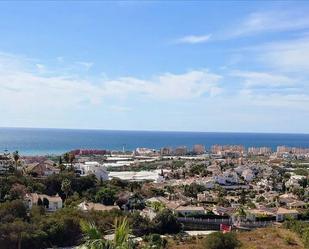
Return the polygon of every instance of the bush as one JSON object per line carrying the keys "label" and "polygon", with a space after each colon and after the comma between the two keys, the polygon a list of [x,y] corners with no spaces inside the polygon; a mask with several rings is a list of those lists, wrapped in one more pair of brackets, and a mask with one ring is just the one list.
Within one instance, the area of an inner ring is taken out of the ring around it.
{"label": "bush", "polygon": [[116,200],[116,191],[110,188],[104,188],[104,187],[100,189],[95,196],[95,201],[98,202],[103,203],[105,205],[113,205]]}
{"label": "bush", "polygon": [[155,233],[164,234],[170,234],[177,233],[181,231],[182,226],[178,221],[177,219],[170,210],[169,210],[166,209],[161,212],[153,219],[154,229],[157,232]]}
{"label": "bush", "polygon": [[216,232],[209,235],[204,239],[203,243],[205,247],[203,248],[208,249],[234,249],[240,246],[241,244],[234,233],[228,233],[224,234],[220,232]]}
{"label": "bush", "polygon": [[293,220],[287,220],[289,221],[285,221],[283,225],[284,225],[284,227],[291,230],[297,234],[301,237],[305,245],[305,248],[309,248],[309,224],[305,222],[301,221]]}
{"label": "bush", "polygon": [[150,248],[157,249],[161,249],[166,248],[167,244],[167,241],[164,237],[163,240],[159,234],[151,234],[146,236],[145,235],[144,239],[147,243],[149,247]]}

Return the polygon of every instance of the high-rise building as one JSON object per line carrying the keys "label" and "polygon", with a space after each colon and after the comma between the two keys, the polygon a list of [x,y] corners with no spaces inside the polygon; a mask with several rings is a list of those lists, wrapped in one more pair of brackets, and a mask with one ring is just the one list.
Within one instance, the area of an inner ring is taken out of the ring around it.
{"label": "high-rise building", "polygon": [[204,154],[206,150],[205,151],[205,146],[201,144],[197,144],[193,146],[193,153],[198,154]]}
{"label": "high-rise building", "polygon": [[187,153],[187,147],[185,146],[179,146],[181,147],[177,147],[174,152],[175,155],[180,156],[188,154]]}
{"label": "high-rise building", "polygon": [[160,149],[160,153],[162,156],[167,155],[172,155],[173,151],[172,148],[168,147],[164,147]]}

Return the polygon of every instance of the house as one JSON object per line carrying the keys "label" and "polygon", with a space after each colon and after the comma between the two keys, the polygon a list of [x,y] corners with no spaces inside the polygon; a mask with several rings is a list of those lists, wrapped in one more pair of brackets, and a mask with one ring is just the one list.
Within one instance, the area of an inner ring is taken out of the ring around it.
{"label": "house", "polygon": [[29,193],[31,194],[26,194],[26,195],[24,199],[25,203],[30,210],[34,205],[43,206],[44,206],[47,211],[55,211],[62,208],[63,206],[63,202],[60,196],[58,195],[54,196],[44,195],[46,194]]}
{"label": "house", "polygon": [[10,167],[12,167],[14,165],[14,161],[13,160],[9,155],[10,154],[5,153],[1,155],[0,156],[0,173],[4,173],[8,171]]}
{"label": "house", "polygon": [[[214,181],[221,185],[232,184],[237,184],[239,182],[239,178],[236,172],[229,170],[228,170],[220,174],[213,176]],[[208,168],[207,169],[208,171]]]}
{"label": "house", "polygon": [[216,164],[213,164],[207,167],[207,171],[212,173],[213,176],[217,175],[221,173],[221,170],[220,166]]}
{"label": "house", "polygon": [[205,191],[202,193],[197,194],[197,201],[200,202],[215,202],[215,199],[209,192]]}
{"label": "house", "polygon": [[99,163],[98,162],[94,162],[90,161],[92,162],[87,162],[75,164],[74,166],[77,172],[78,171],[79,171],[81,175],[89,175],[94,174],[98,180],[102,180],[105,181],[109,179],[109,174],[105,167]]}
{"label": "house", "polygon": [[225,185],[226,183],[226,178],[222,175],[224,174],[218,174],[220,175],[215,175],[213,178],[213,180],[217,183],[221,185]]}
{"label": "house", "polygon": [[250,209],[246,210],[246,219],[250,221],[258,221],[259,219],[276,220],[276,214],[274,209],[260,208],[256,208],[258,209]]}
{"label": "house", "polygon": [[292,209],[288,209],[280,207],[279,207],[276,213],[276,221],[283,221],[288,218],[292,218],[296,219],[298,218],[298,214],[299,214],[297,210]]}
{"label": "house", "polygon": [[174,211],[176,213],[180,214],[184,216],[190,215],[194,215],[194,214],[196,215],[205,214],[205,209],[203,207],[197,206],[181,206],[177,207]]}
{"label": "house", "polygon": [[244,179],[245,181],[250,182],[253,180],[254,176],[254,175],[251,169],[247,169],[243,171],[241,175]]}
{"label": "house", "polygon": [[120,208],[116,205],[104,205],[100,203],[96,203],[88,202],[84,201],[78,205],[78,208],[83,211],[92,211],[90,210],[99,211],[107,211],[116,210],[120,210]]}
{"label": "house", "polygon": [[183,204],[183,202],[175,201],[171,201],[167,199],[164,197],[153,197],[149,199],[148,198],[147,202],[158,202],[162,203],[165,207],[171,210],[175,210],[176,209]]}
{"label": "house", "polygon": [[224,216],[233,216],[231,215],[235,212],[236,208],[232,207],[226,207],[218,206],[214,206],[212,210],[213,213],[217,215]]}
{"label": "house", "polygon": [[287,188],[291,188],[295,187],[298,188],[300,187],[299,180],[291,177],[288,181],[285,182],[285,187]]}
{"label": "house", "polygon": [[157,152],[153,149],[147,148],[136,148],[134,152],[133,151],[133,156],[154,156],[156,153]]}
{"label": "house", "polygon": [[239,182],[239,178],[236,172],[231,170],[228,170],[224,172],[223,175],[225,179],[225,180],[227,183],[236,184]]}
{"label": "house", "polygon": [[196,181],[195,181],[197,184],[202,185],[207,189],[213,189],[215,187],[215,183],[216,183],[213,178],[209,177],[205,177],[207,178],[196,179]]}
{"label": "house", "polygon": [[279,203],[287,205],[290,203],[292,203],[298,200],[298,197],[296,195],[289,193],[285,193],[287,194],[283,194],[279,196]]}
{"label": "house", "polygon": [[244,171],[248,168],[247,167],[243,165],[240,165],[234,169],[240,176],[243,172]]}
{"label": "house", "polygon": [[287,205],[286,205],[289,209],[298,208],[305,208],[309,205],[305,202],[303,201],[295,201],[287,203]]}
{"label": "house", "polygon": [[60,169],[55,167],[53,162],[49,160],[46,160],[48,161],[31,163],[26,166],[25,171],[26,173],[32,175],[36,177],[40,177],[49,176],[55,174],[59,174],[60,170]]}

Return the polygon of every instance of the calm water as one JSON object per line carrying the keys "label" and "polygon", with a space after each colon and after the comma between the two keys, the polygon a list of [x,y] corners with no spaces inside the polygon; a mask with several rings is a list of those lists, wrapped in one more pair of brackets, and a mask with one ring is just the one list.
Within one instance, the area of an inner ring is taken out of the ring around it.
{"label": "calm water", "polygon": [[241,144],[245,146],[268,146],[274,149],[279,145],[285,145],[299,147],[309,147],[309,134],[291,134],[235,133],[221,133],[199,132],[165,132],[127,131],[86,130],[52,129],[39,129],[17,128],[0,128],[0,152],[7,148],[9,151],[18,150],[22,154],[32,155],[57,154],[74,149],[81,148],[90,148],[116,150],[122,150],[123,145],[128,150],[132,150],[138,147],[145,147],[157,149],[166,146],[180,146],[184,145],[190,147],[195,144],[203,144],[208,148],[214,144]]}

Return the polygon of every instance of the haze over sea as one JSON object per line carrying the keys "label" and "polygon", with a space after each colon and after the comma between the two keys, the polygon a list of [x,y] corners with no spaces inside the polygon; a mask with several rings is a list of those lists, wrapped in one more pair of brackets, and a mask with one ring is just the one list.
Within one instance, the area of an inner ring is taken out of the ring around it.
{"label": "haze over sea", "polygon": [[271,147],[275,150],[277,145],[283,145],[299,147],[309,147],[309,134],[290,134],[256,133],[234,133],[212,132],[176,132],[154,131],[125,131],[103,130],[51,129],[39,128],[0,128],[0,150],[2,151],[6,149],[10,151],[18,150],[23,155],[34,155],[57,154],[63,153],[70,150],[80,148],[86,148],[116,150],[122,150],[123,146],[128,150],[133,150],[138,147],[144,147],[158,149],[162,147],[169,146],[173,147],[180,146],[184,146],[191,147],[195,144],[203,144],[208,148],[214,144],[241,144],[246,147],[253,146],[267,146]]}

